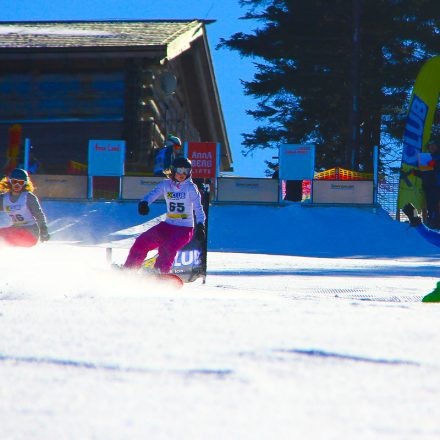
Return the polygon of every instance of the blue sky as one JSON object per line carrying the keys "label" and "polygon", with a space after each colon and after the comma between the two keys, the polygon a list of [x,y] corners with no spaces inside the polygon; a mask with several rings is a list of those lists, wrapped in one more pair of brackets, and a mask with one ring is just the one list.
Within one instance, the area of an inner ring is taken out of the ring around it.
{"label": "blue sky", "polygon": [[190,0],[184,1],[162,0],[100,0],[99,2],[80,0],[1,0],[1,21],[57,20],[156,19],[186,19],[195,18],[216,20],[216,22],[207,26],[207,31],[229,139],[233,155],[234,174],[249,177],[264,177],[265,160],[277,155],[277,150],[261,151],[245,158],[242,154],[242,133],[250,133],[258,125],[245,111],[256,107],[256,101],[244,95],[240,80],[250,80],[255,72],[252,60],[240,58],[238,54],[225,49],[215,50],[220,38],[228,38],[235,32],[249,32],[258,25],[238,18],[245,14],[246,10],[240,7],[238,0]]}

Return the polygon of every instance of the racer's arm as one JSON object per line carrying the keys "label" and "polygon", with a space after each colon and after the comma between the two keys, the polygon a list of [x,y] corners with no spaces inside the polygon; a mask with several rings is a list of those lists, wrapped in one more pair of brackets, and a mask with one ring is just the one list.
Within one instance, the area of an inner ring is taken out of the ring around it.
{"label": "racer's arm", "polygon": [[38,199],[33,193],[28,193],[27,196],[27,202],[26,200],[27,207],[36,221],[39,227],[40,231],[45,231],[47,234],[47,221]]}
{"label": "racer's arm", "polygon": [[161,182],[155,187],[155,188],[143,197],[142,201],[145,201],[150,205],[159,197],[164,195],[164,190],[165,180]]}

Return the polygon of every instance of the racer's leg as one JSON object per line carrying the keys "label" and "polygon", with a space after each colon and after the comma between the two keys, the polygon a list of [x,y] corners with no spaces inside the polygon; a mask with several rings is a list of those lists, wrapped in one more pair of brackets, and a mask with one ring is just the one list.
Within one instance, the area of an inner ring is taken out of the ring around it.
{"label": "racer's leg", "polygon": [[169,273],[173,264],[173,262],[178,250],[187,244],[191,239],[193,235],[193,228],[191,227],[176,226],[165,223],[166,227],[164,227],[166,235],[166,239],[159,245],[158,254],[154,267],[162,273]]}

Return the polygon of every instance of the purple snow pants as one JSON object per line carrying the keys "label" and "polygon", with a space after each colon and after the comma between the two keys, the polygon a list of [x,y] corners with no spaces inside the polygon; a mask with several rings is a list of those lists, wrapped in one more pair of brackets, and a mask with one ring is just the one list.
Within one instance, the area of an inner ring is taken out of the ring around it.
{"label": "purple snow pants", "polygon": [[158,256],[156,261],[154,267],[160,270],[161,273],[168,273],[171,269],[173,262],[178,250],[190,241],[193,235],[193,227],[177,226],[162,222],[146,231],[139,236],[131,248],[124,267],[129,268],[139,268],[142,264],[150,250],[158,249]]}

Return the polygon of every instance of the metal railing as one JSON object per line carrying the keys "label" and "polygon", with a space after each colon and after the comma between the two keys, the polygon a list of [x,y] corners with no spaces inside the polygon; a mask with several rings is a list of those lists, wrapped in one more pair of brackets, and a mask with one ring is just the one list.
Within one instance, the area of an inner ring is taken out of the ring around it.
{"label": "metal railing", "polygon": [[397,208],[397,204],[399,188],[399,175],[392,176],[387,176],[380,178],[378,184],[377,201],[386,212],[394,219],[396,219]]}

